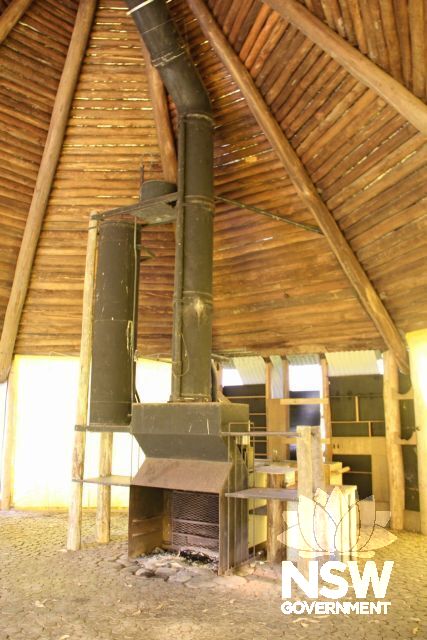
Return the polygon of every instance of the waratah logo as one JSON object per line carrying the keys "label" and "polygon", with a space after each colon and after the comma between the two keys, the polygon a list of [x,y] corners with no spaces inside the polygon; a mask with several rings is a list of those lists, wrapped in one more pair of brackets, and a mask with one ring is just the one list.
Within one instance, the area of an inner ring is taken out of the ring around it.
{"label": "waratah logo", "polygon": [[390,518],[390,511],[376,511],[373,497],[348,505],[348,495],[337,486],[330,494],[318,488],[313,499],[300,496],[297,510],[289,510],[283,514],[288,529],[279,537],[281,542],[291,548],[298,550],[301,557],[310,558],[337,553],[342,554],[349,554],[353,557],[369,558],[375,556],[375,550],[386,546],[394,542],[397,538],[385,528]]}

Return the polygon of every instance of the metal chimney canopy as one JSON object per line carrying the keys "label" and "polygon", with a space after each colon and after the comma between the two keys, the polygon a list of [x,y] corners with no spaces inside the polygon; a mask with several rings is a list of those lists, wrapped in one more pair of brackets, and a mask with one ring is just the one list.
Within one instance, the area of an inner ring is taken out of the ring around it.
{"label": "metal chimney canopy", "polygon": [[233,403],[207,402],[197,403],[171,403],[164,404],[134,404],[132,413],[131,432],[135,437],[147,457],[151,458],[165,458],[222,461],[228,461],[227,439],[221,436],[221,432],[236,431],[246,431],[249,427],[249,410],[248,405]]}

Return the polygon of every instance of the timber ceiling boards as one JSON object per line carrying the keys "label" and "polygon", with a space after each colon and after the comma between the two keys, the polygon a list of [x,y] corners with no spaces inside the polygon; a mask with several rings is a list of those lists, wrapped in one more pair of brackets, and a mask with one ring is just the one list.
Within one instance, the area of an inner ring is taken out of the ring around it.
{"label": "timber ceiling boards", "polygon": [[[427,316],[426,150],[423,136],[372,90],[367,88],[307,37],[259,0],[205,0],[234,50],[239,55],[401,332],[423,327]],[[141,158],[148,177],[161,176],[160,158],[139,38],[123,3],[106,0],[99,5],[40,242],[17,345],[20,353],[78,353],[87,220],[90,212],[133,203],[137,197]],[[218,202],[215,219],[214,296],[214,351],[218,353],[310,353],[351,349],[384,349],[382,338],[360,304],[323,236]],[[24,21],[40,31],[36,36],[21,20],[0,49],[5,89],[0,88],[0,127],[3,121],[8,144],[1,154],[0,210],[1,240],[0,318],[5,307],[55,91],[78,2],[71,0],[52,4],[51,0],[33,0]],[[250,111],[245,99],[207,41],[185,0],[172,0],[170,7],[210,93],[215,113],[215,184],[217,194],[305,223],[315,223]],[[424,2],[380,0],[305,0],[307,8],[423,100],[426,95],[424,30],[419,29],[427,17],[418,15]],[[169,227],[146,230],[144,242],[157,256],[142,267],[139,344],[141,355],[168,354],[170,349],[173,253],[173,229]],[[27,64],[17,73],[21,59]]]}

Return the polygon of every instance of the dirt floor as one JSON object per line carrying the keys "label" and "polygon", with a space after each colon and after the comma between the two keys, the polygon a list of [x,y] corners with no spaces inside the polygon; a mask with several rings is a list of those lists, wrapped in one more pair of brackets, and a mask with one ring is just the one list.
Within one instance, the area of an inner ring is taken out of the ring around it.
{"label": "dirt floor", "polygon": [[165,555],[130,563],[126,558],[126,513],[115,513],[113,519],[113,543],[102,547],[94,543],[94,512],[84,515],[84,550],[73,553],[65,551],[67,515],[63,513],[9,513],[0,513],[0,640],[111,640],[201,640],[230,639],[260,640],[334,638],[427,640],[427,538],[411,533],[400,534],[396,542],[377,553],[376,561],[394,560],[395,564],[387,595],[391,605],[387,615],[284,615],[281,611],[281,580],[264,564],[249,569],[249,575],[229,578],[217,578],[210,567],[186,564],[176,558]]}

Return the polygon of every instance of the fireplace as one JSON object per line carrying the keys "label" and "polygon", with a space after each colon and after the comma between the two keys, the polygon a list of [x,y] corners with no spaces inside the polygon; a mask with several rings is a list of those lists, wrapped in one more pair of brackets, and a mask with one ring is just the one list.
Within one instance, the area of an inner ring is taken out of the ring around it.
{"label": "fireplace", "polygon": [[[211,361],[212,345],[213,194],[213,118],[209,97],[169,14],[165,0],[127,0],[131,14],[178,112],[178,186],[160,181],[146,181],[143,185],[139,204],[108,212],[103,218],[98,248],[91,390],[91,426],[100,431],[129,431],[137,440],[145,455],[144,462],[131,482],[129,512],[129,554],[133,556],[151,552],[157,547],[206,553],[216,557],[220,574],[247,560],[248,551],[248,516],[245,502],[225,495],[248,487],[248,474],[244,438],[226,437],[231,432],[246,432],[249,427],[248,405],[218,401]],[[140,243],[144,238],[144,225],[173,221],[175,225],[176,238],[173,309],[172,360],[172,391],[170,402],[161,404],[135,402],[135,361]],[[130,215],[135,221],[114,222],[114,217]]]}
{"label": "fireplace", "polygon": [[245,501],[225,497],[228,493],[248,486],[246,448],[237,444],[235,438],[225,438],[223,434],[249,427],[248,405],[212,402],[200,403],[137,404],[133,407],[131,430],[146,455],[144,462],[132,481],[129,517],[129,554],[133,556],[151,552],[156,546],[181,551],[201,552],[217,560],[220,574],[245,561],[248,556],[248,519]]}

